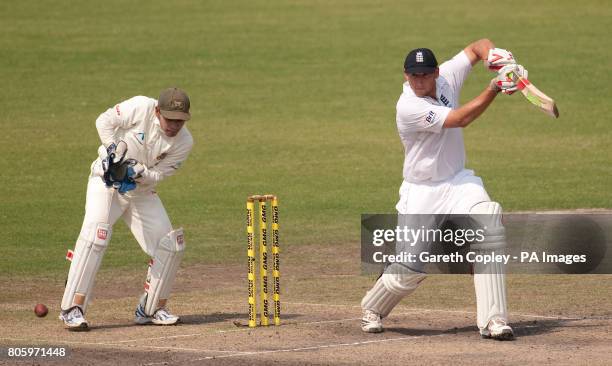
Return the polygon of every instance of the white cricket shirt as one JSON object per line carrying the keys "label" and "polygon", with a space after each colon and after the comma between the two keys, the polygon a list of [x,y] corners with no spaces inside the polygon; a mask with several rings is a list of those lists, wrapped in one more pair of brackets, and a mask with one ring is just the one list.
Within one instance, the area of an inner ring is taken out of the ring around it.
{"label": "white cricket shirt", "polygon": [[[122,140],[127,143],[128,148],[126,157],[136,159],[146,167],[141,177],[137,179],[137,187],[134,193],[151,191],[159,181],[173,174],[187,158],[193,145],[193,139],[187,128],[183,126],[177,135],[171,138],[165,135],[155,114],[155,109],[158,100],[143,96],[137,96],[113,106],[100,115],[96,121],[96,126],[103,145],[107,146],[114,142]],[[97,159],[94,163],[92,170],[96,175],[101,175],[101,160]]]}
{"label": "white cricket shirt", "polygon": [[465,52],[461,51],[455,57],[439,66],[440,72],[439,76],[436,80],[436,99],[429,97],[417,97],[407,81],[403,86],[403,91],[397,103],[396,123],[400,137],[405,149],[405,157],[403,169],[404,180],[410,182],[435,182],[445,180],[453,176],[464,168],[465,162],[465,152],[461,128],[443,128],[444,121],[451,110],[459,107],[459,97],[461,88],[465,79],[471,70],[471,63]]}

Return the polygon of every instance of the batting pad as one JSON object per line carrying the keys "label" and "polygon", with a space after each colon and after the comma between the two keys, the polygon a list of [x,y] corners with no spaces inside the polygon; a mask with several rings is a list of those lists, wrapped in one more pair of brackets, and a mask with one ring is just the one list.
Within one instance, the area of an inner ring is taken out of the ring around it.
{"label": "batting pad", "polygon": [[74,306],[78,306],[85,312],[91,293],[95,278],[111,236],[112,230],[110,224],[100,223],[94,224],[84,225],[77,241],[74,252],[64,294],[61,305],[61,310],[67,310]]}
{"label": "batting pad", "polygon": [[393,262],[385,271],[377,281],[372,289],[366,293],[361,303],[362,309],[374,311],[382,317],[386,317],[397,304],[406,296],[413,292],[418,286],[421,281],[426,277],[426,273],[415,272],[404,266]]}
{"label": "batting pad", "polygon": [[164,307],[173,285],[176,273],[180,264],[184,251],[185,244],[184,241],[183,229],[179,228],[170,232],[160,240],[159,246],[149,264],[149,268],[145,288],[147,295],[145,307],[145,313],[151,317],[160,307]]}
{"label": "batting pad", "polygon": [[[477,324],[480,329],[485,329],[490,321],[494,318],[500,318],[507,321],[507,305],[506,298],[504,264],[497,262],[485,263],[474,263],[474,280],[477,305]],[[481,243],[471,245],[471,249],[477,254],[491,254],[494,250],[496,254],[503,254],[503,251],[506,246],[505,235],[505,229],[502,224],[501,220],[502,214],[501,206],[496,202],[481,202],[473,207],[470,211],[470,214],[477,214],[471,217],[477,221],[480,226],[485,228],[484,233],[484,239]]]}

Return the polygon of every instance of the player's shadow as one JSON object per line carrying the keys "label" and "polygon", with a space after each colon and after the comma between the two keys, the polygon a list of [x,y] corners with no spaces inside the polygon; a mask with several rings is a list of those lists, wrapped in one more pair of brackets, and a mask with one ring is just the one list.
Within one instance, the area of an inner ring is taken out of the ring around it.
{"label": "player's shadow", "polygon": [[[181,319],[177,326],[185,325],[183,326],[221,323],[232,320],[231,321],[235,322],[248,324],[248,316],[246,313],[228,312],[215,312],[217,313],[205,314],[201,314],[181,315],[180,318]],[[124,323],[93,325],[90,325],[89,330],[105,330],[122,328],[155,326],[153,325],[138,325],[131,322],[124,322]],[[286,324],[290,323],[285,321],[293,319],[300,316],[299,314],[284,313],[281,322]],[[273,321],[271,318],[271,325]]]}
{"label": "player's shadow", "polygon": [[[571,324],[583,319],[547,319],[545,320],[539,320],[512,322],[509,324],[514,330],[515,337],[526,337],[557,332],[559,328],[569,328],[567,327],[581,328],[598,327],[598,325],[592,324]],[[477,326],[467,326],[463,327],[455,327],[448,329],[421,329],[390,327],[385,327],[385,332],[391,332],[409,336],[435,336],[447,334],[462,334],[464,333],[477,334],[478,330]]]}
{"label": "player's shadow", "polygon": [[[210,324],[226,322],[228,320],[238,318],[244,314],[238,313],[223,313],[215,312],[217,313],[205,314],[180,315],[180,321],[176,326],[187,325]],[[130,322],[131,323],[107,324],[90,326],[90,330],[98,330],[122,328],[137,327],[142,327],[143,325],[138,325]],[[144,325],[145,326],[151,326],[149,325]]]}
{"label": "player's shadow", "polygon": [[[248,324],[248,314],[244,313],[221,313],[217,313],[198,315],[193,315],[181,316],[182,323],[188,325],[210,324],[215,323],[226,322],[224,321],[232,320],[235,325],[243,324]],[[283,313],[281,318],[281,324],[285,321],[298,317],[300,315],[285,313]],[[270,324],[272,324],[274,320],[270,319]],[[258,316],[257,319],[259,323],[260,316]]]}
{"label": "player's shadow", "polygon": [[515,322],[510,324],[513,328],[517,337],[525,337],[538,335],[542,334],[559,332],[561,328],[585,328],[602,327],[598,324],[579,324],[578,321],[588,321],[588,319],[548,319],[544,320],[538,320]]}
{"label": "player's shadow", "polygon": [[459,328],[455,327],[450,329],[427,329],[411,328],[389,327],[384,326],[384,329],[386,333],[392,332],[408,336],[437,336],[445,334],[455,334],[471,332],[476,331],[478,327],[472,326],[468,326]]}
{"label": "player's shadow", "polygon": [[184,324],[193,325],[208,324],[221,323],[241,316],[241,313],[231,312],[214,312],[216,313],[204,314],[197,314],[185,315],[181,316],[181,323]]}
{"label": "player's shadow", "polygon": [[[281,317],[281,325],[298,324],[291,320],[299,317],[304,315],[302,314],[283,313]],[[240,314],[232,320],[233,324],[238,327],[244,327],[248,326],[248,314],[244,313]],[[259,314],[257,317],[257,324],[260,324],[261,319]],[[269,323],[271,325],[275,324],[273,318],[270,318]]]}

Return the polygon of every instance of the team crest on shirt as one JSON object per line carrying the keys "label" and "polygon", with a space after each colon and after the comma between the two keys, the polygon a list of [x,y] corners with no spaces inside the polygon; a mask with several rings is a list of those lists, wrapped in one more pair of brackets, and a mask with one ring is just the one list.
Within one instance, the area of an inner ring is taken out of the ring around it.
{"label": "team crest on shirt", "polygon": [[142,145],[144,144],[145,133],[143,132],[138,132],[133,134],[135,135],[137,141]]}
{"label": "team crest on shirt", "polygon": [[161,161],[163,159],[167,156],[167,152],[165,152],[161,154],[156,158],[157,161]]}

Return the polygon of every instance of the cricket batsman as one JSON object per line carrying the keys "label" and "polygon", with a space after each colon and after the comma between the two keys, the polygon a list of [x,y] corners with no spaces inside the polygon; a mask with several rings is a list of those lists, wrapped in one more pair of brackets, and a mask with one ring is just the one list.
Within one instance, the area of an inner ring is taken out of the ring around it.
{"label": "cricket batsman", "polygon": [[[472,170],[465,169],[465,153],[462,129],[468,126],[484,112],[500,92],[510,95],[517,90],[518,75],[527,78],[527,70],[517,64],[511,52],[497,48],[489,39],[482,39],[469,45],[450,60],[439,65],[433,52],[425,47],[409,51],[404,63],[404,80],[403,91],[397,103],[396,121],[399,135],[405,149],[405,158],[403,168],[403,182],[399,190],[400,198],[396,206],[399,225],[408,214],[465,214],[485,228],[484,240],[470,247],[476,252],[487,253],[504,248],[505,244],[504,230],[501,220],[502,209],[500,204],[491,199],[484,188],[482,181]],[[379,333],[383,331],[382,321],[403,298],[413,292],[426,277],[425,263],[393,263],[387,266],[371,290],[367,292],[361,303],[363,312],[362,327],[363,332]],[[474,264],[474,280],[477,303],[477,324],[483,337],[503,340],[513,338],[513,330],[508,324],[504,269],[501,263]],[[459,105],[460,91],[473,66],[482,60],[487,68],[498,73],[479,95],[464,105]],[[427,244],[414,246],[412,250],[428,250]]]}
{"label": "cricket batsman", "polygon": [[99,157],[92,163],[87,188],[85,214],[82,227],[75,247],[61,306],[60,318],[69,330],[86,330],[88,325],[85,315],[92,293],[95,277],[111,238],[113,226],[119,218],[123,219],[144,251],[151,257],[143,293],[135,312],[135,323],[140,324],[173,325],[179,321],[179,317],[170,313],[166,306],[185,247],[185,241],[182,228],[174,230],[165,209],[155,190],[156,185],[165,178],[174,174],[188,156],[193,146],[193,138],[184,123],[190,119],[190,100],[185,92],[177,88],[169,88],[161,92],[158,100],[143,96],[136,96],[111,107],[97,118],[96,127],[102,143],[98,150]]}

